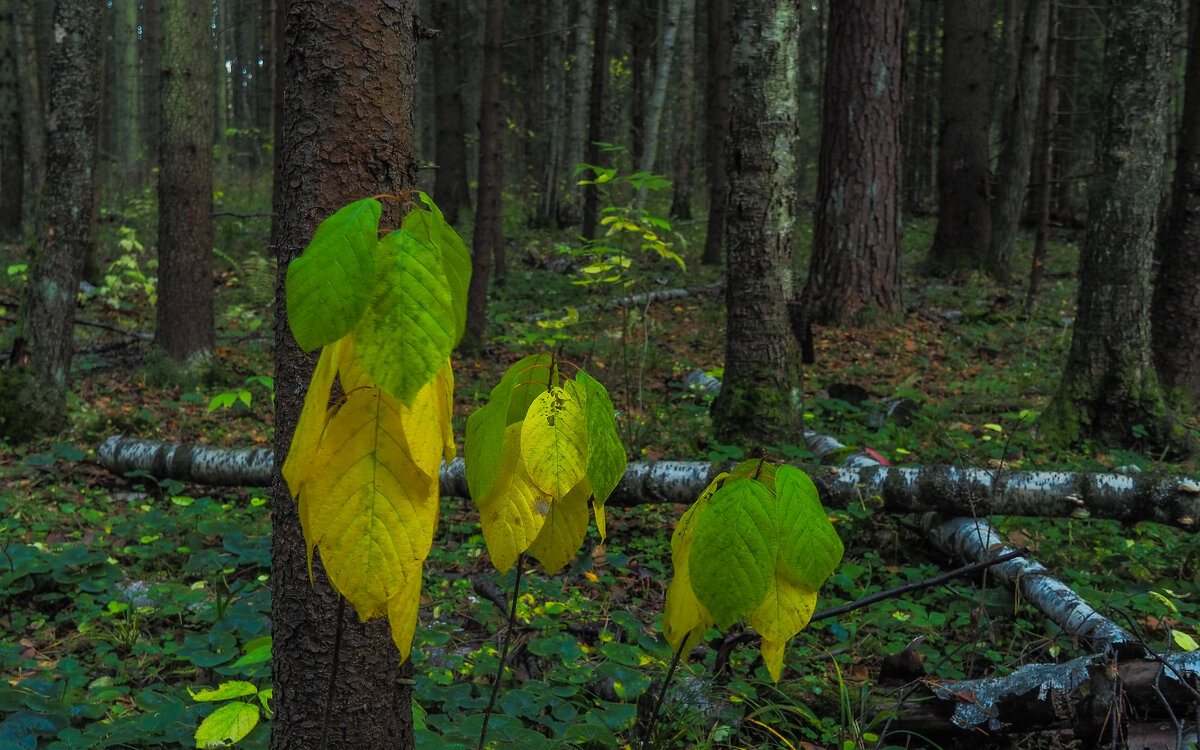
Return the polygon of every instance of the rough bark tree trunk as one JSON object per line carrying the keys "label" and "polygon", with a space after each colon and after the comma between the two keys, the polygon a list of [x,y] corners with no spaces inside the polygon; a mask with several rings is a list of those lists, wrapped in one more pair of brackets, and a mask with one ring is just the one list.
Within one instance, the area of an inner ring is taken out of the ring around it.
{"label": "rough bark tree trunk", "polygon": [[914,20],[913,45],[907,45],[904,64],[905,92],[908,102],[902,130],[905,142],[903,163],[904,173],[902,182],[905,212],[920,215],[928,213],[934,192],[934,176],[936,128],[937,35],[939,2],[935,0],[911,0],[908,9],[907,17]]}
{"label": "rough bark tree trunk", "polygon": [[989,0],[957,0],[945,4],[940,94],[940,122],[937,167],[938,197],[938,221],[928,261],[934,270],[948,271],[985,268],[990,242],[989,180],[990,176],[989,149],[991,74],[990,57],[991,9]]}
{"label": "rough bark tree trunk", "polygon": [[[588,103],[587,143],[584,158],[587,163],[596,164],[600,161],[600,148],[601,134],[604,123],[603,110],[609,61],[607,56],[608,24],[609,11],[606,3],[601,2],[597,5],[593,21],[593,52]],[[594,239],[598,216],[598,191],[595,184],[583,186],[583,206],[581,236],[586,240]]]}
{"label": "rough bark tree trunk", "polygon": [[1058,96],[1057,68],[1058,0],[1048,0],[1050,6],[1046,40],[1046,56],[1040,100],[1031,192],[1035,227],[1035,237],[1024,309],[1026,319],[1032,318],[1044,275],[1047,252],[1051,211],[1053,164],[1052,153]]}
{"label": "rough bark tree trunk", "polygon": [[693,171],[695,159],[695,91],[696,75],[695,70],[696,0],[684,0],[680,13],[678,53],[679,64],[676,68],[678,75],[677,107],[675,111],[675,148],[672,179],[673,187],[672,202],[669,212],[670,217],[686,221],[692,218]]}
{"label": "rough bark tree trunk", "polygon": [[458,47],[463,39],[460,0],[433,0],[431,7],[431,22],[442,34],[431,42],[432,47],[436,121],[435,152],[437,167],[433,192],[433,197],[449,223],[456,224],[460,208],[471,206],[467,177],[466,118],[461,91],[463,78]]}
{"label": "rough bark tree trunk", "polygon": [[1190,7],[1188,49],[1183,114],[1178,147],[1171,203],[1158,250],[1158,268],[1152,304],[1152,336],[1155,364],[1163,385],[1181,413],[1193,413],[1200,404],[1200,2],[1191,2]]}
{"label": "rough bark tree trunk", "polygon": [[21,104],[19,76],[14,28],[15,14],[12,0],[0,0],[0,134],[0,237],[10,241],[17,240],[21,235],[23,220],[24,188],[24,160],[21,121]]}
{"label": "rough bark tree trunk", "polygon": [[52,48],[49,97],[51,129],[46,140],[46,193],[41,203],[37,242],[33,249],[19,332],[13,351],[16,368],[27,369],[21,385],[10,382],[6,390],[10,395],[1,432],[15,443],[58,432],[66,421],[66,399],[74,343],[73,330],[77,294],[85,257],[94,242],[96,208],[93,178],[98,156],[98,145],[102,4],[97,0],[59,0],[55,7],[54,24],[57,30]]}
{"label": "rough bark tree trunk", "polygon": [[[348,610],[338,622],[339,603],[316,557],[310,581],[298,513],[278,468],[289,447],[316,358],[300,351],[286,324],[284,278],[288,264],[302,253],[320,221],[350,202],[379,193],[396,194],[413,186],[418,165],[414,151],[412,99],[415,89],[414,2],[406,0],[383,4],[321,0],[290,0],[281,6],[281,39],[276,126],[278,131],[272,242],[278,257],[276,308],[276,460],[272,474],[272,588],[274,719],[271,741],[272,750],[310,750],[321,746],[322,731],[327,729],[329,746],[373,750],[414,747],[410,665],[401,665],[385,619],[362,623]],[[330,687],[337,634],[341,633],[336,682]],[[326,714],[331,725],[321,726]]]}
{"label": "rough bark tree trunk", "polygon": [[799,0],[748,0],[733,7],[733,59],[730,134],[729,215],[724,236],[730,259],[726,265],[726,343],[724,384],[712,407],[714,434],[724,443],[763,445],[784,443],[803,434],[803,415],[799,350],[788,319],[788,303],[794,296],[793,240],[797,200],[795,144],[799,129],[797,99]]}
{"label": "rough bark tree trunk", "polygon": [[209,0],[163,0],[162,20],[163,33],[160,106],[162,167],[158,183],[159,212],[158,231],[159,282],[156,321],[156,342],[176,362],[192,369],[210,355],[215,345],[212,264],[213,234],[213,80],[210,67],[211,39],[208,23],[212,12]]}
{"label": "rough bark tree trunk", "polygon": [[[569,72],[570,106],[564,153],[563,169],[566,174],[573,174],[576,168],[586,161],[588,121],[592,64],[592,36],[595,16],[600,9],[598,0],[579,0],[579,10],[574,20],[572,57]],[[561,228],[580,222],[582,215],[582,193],[573,180],[568,180],[568,188],[561,196],[558,223]]]}
{"label": "rough bark tree trunk", "polygon": [[1166,135],[1167,78],[1171,69],[1170,46],[1175,6],[1171,0],[1111,4],[1103,79],[1107,110],[1093,179],[1089,180],[1089,226],[1081,249],[1077,317],[1061,383],[1041,419],[1040,433],[1054,445],[1076,444],[1089,439],[1111,446],[1136,447],[1156,453],[1168,450],[1191,453],[1196,447],[1167,406],[1152,361],[1150,325],[1151,275]]}
{"label": "rough bark tree trunk", "polygon": [[39,214],[47,168],[45,116],[46,96],[47,92],[43,82],[45,66],[40,54],[35,17],[35,4],[11,0],[15,14],[14,35],[17,46],[17,57],[22,119],[21,128],[23,142],[24,158],[29,174],[24,213],[26,220],[34,221]]}
{"label": "rough bark tree trunk", "polygon": [[161,54],[161,0],[143,0],[140,22],[142,27],[142,105],[143,119],[140,125],[142,132],[141,141],[145,149],[145,158],[141,161],[142,183],[156,189],[155,183],[149,182],[154,169],[162,163],[159,143],[161,136],[160,104]]}
{"label": "rough bark tree trunk", "polygon": [[537,224],[548,225],[556,219],[564,179],[571,176],[575,167],[564,163],[565,118],[566,90],[567,3],[559,0],[552,0],[549,4],[549,17],[547,21],[546,54],[546,104],[547,118],[544,126],[545,169],[542,175],[540,195],[537,212]]}
{"label": "rough bark tree trunk", "polygon": [[727,166],[730,111],[731,21],[731,0],[712,0],[709,9],[708,36],[708,62],[706,88],[706,136],[708,195],[708,215],[705,244],[701,263],[715,265],[725,260],[724,246],[725,224],[728,208],[728,170]]}
{"label": "rough bark tree trunk", "polygon": [[825,325],[852,325],[872,316],[894,317],[901,308],[900,253],[901,154],[900,123],[903,103],[900,81],[904,22],[902,4],[889,0],[841,0],[830,5],[827,60],[824,79],[818,185],[810,269],[803,295],[804,322]]}
{"label": "rough bark tree trunk", "polygon": [[484,36],[484,66],[480,114],[479,173],[472,253],[472,273],[469,285],[467,324],[460,346],[461,351],[476,352],[481,350],[485,341],[488,284],[495,257],[502,252],[503,235],[501,217],[502,163],[501,139],[502,135],[502,70],[503,0],[488,0]]}
{"label": "rough bark tree trunk", "polygon": [[1011,275],[1011,262],[1029,179],[1031,158],[1036,140],[1035,133],[1045,62],[1050,0],[1026,0],[1022,25],[1020,50],[1016,78],[1011,100],[1004,115],[1003,143],[997,166],[992,208],[992,229],[989,270],[997,280],[1007,283]]}

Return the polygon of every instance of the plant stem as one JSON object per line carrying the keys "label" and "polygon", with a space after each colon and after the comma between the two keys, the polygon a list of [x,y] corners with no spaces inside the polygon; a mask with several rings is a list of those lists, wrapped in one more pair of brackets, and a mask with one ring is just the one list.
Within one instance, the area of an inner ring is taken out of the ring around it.
{"label": "plant stem", "polygon": [[506,661],[511,644],[512,636],[516,626],[515,620],[522,572],[525,559],[525,554],[521,552],[516,563],[516,570],[512,596],[504,640],[496,676],[493,682],[491,693],[483,718],[478,745],[478,750],[484,750],[488,724],[496,703]]}
{"label": "plant stem", "polygon": [[689,640],[685,634],[674,654],[661,689],[656,699],[654,707],[646,726],[642,742],[642,750],[649,750],[654,730],[669,684],[680,661],[683,650]]}

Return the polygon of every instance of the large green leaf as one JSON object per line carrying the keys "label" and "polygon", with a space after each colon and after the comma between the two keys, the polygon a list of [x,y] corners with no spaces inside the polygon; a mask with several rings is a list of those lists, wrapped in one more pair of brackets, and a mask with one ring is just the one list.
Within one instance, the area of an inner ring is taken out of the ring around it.
{"label": "large green leaf", "polygon": [[606,537],[605,518],[603,508],[604,503],[623,477],[627,466],[627,455],[617,433],[614,408],[605,387],[586,373],[580,371],[575,380],[586,396],[587,430],[587,455],[586,476],[593,493],[593,502],[598,530],[602,539]]}
{"label": "large green leaf", "polygon": [[307,352],[336,341],[350,331],[363,315],[375,289],[377,269],[377,237],[381,206],[376,199],[364,199],[346,206],[321,223],[304,253],[289,265],[286,276],[286,295],[288,322],[298,344]]}
{"label": "large green leaf", "polygon": [[776,496],[781,560],[795,578],[813,591],[817,591],[839,563],[843,555],[843,545],[819,500],[818,492],[812,480],[803,472],[790,466],[781,466],[776,473]]}
{"label": "large green leaf", "polygon": [[692,587],[698,600],[708,611],[719,628],[726,629],[741,616],[756,610],[766,595],[773,575],[779,544],[776,528],[775,500],[771,492],[760,483],[751,479],[732,478],[713,494],[711,501],[696,520],[688,561]]}
{"label": "large green leaf", "polygon": [[398,230],[380,240],[381,260],[372,301],[353,331],[355,351],[358,361],[370,379],[403,403],[410,403],[415,394],[442,369],[454,345],[454,318],[450,286],[441,265],[439,253],[410,231]]}
{"label": "large green leaf", "polygon": [[554,387],[540,394],[533,402],[522,425],[520,441],[521,456],[532,482],[556,500],[563,498],[586,478],[587,446],[585,399],[581,387],[570,381],[565,381],[563,387]]}
{"label": "large green leaf", "polygon": [[531,382],[535,372],[540,379],[546,374],[552,358],[547,353],[524,357],[510,367],[500,381],[492,390],[487,404],[474,412],[468,419],[464,443],[464,454],[466,478],[472,497],[484,497],[489,493],[501,464],[506,426],[523,420],[533,399],[546,390],[544,383]]}
{"label": "large green leaf", "polygon": [[425,239],[440,252],[442,266],[450,286],[454,303],[455,331],[454,341],[456,346],[465,330],[467,293],[471,271],[471,260],[469,251],[460,236],[449,226],[440,210],[425,193],[419,193],[419,199],[428,206],[430,210],[416,209],[408,212],[402,226]]}

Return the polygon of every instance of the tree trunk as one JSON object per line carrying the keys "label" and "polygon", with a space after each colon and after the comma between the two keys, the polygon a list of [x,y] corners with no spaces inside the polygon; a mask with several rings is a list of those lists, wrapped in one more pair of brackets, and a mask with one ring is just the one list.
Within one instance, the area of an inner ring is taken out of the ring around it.
{"label": "tree trunk", "polygon": [[1158,268],[1152,305],[1152,332],[1155,364],[1163,385],[1181,413],[1195,413],[1200,404],[1200,2],[1191,2],[1190,7],[1187,63],[1183,113],[1170,206],[1158,251]]}
{"label": "tree trunk", "polygon": [[902,4],[889,0],[841,0],[830,5],[827,60],[825,71],[817,197],[811,264],[803,299],[805,322],[840,326],[856,324],[874,316],[894,317],[901,309],[900,252],[901,153],[900,122],[903,104],[900,81],[904,21]]}
{"label": "tree trunk", "polygon": [[558,215],[558,207],[564,179],[572,174],[575,167],[564,163],[565,120],[563,116],[566,104],[567,20],[567,3],[560,0],[551,0],[547,22],[546,53],[546,121],[543,126],[545,134],[543,140],[546,152],[545,167],[542,177],[537,219],[538,225],[549,225]]}
{"label": "tree trunk", "polygon": [[[682,0],[668,0],[663,32],[652,93],[647,114],[644,146],[638,164],[637,171],[644,173],[654,172],[658,149],[659,133],[664,109],[680,15]],[[644,204],[648,190],[644,185],[637,193],[636,205],[641,208]]]}
{"label": "tree trunk", "polygon": [[[607,3],[597,3],[594,19],[593,36],[594,42],[588,105],[587,145],[584,158],[587,163],[596,164],[600,161],[600,143],[604,121],[603,110],[609,61],[607,56],[608,22],[609,11]],[[595,184],[583,186],[583,209],[581,235],[586,242],[594,239],[598,216],[598,191]]]}
{"label": "tree trunk", "polygon": [[916,20],[912,46],[907,46],[904,64],[905,92],[908,101],[903,130],[905,142],[903,186],[905,212],[912,214],[927,214],[934,195],[934,178],[937,95],[937,38],[939,1],[935,0],[912,0],[909,5],[908,18]]}
{"label": "tree trunk", "polygon": [[484,36],[484,64],[481,99],[478,188],[473,240],[472,273],[470,280],[466,329],[460,347],[461,351],[476,352],[481,350],[485,341],[488,282],[495,255],[502,252],[503,235],[501,219],[502,161],[501,141],[502,135],[502,68],[503,0],[488,0]]}
{"label": "tree trunk", "polygon": [[676,68],[678,72],[678,87],[675,123],[675,139],[676,145],[673,162],[673,187],[672,202],[669,212],[670,217],[686,221],[692,219],[693,169],[695,158],[695,87],[696,79],[695,46],[696,26],[695,22],[696,0],[684,0],[680,14],[678,55],[680,64]]}
{"label": "tree trunk", "polygon": [[[349,202],[380,193],[396,194],[413,186],[418,163],[414,151],[412,104],[416,52],[413,2],[406,0],[383,4],[292,0],[283,5],[276,126],[278,131],[272,242],[279,258],[276,309],[276,458],[272,479],[272,591],[274,711],[271,745],[274,750],[319,748],[326,733],[330,746],[371,750],[414,747],[410,664],[401,665],[385,619],[361,623],[350,611],[338,622],[339,604],[316,557],[310,581],[297,509],[278,471],[291,440],[316,358],[300,351],[286,324],[284,277],[289,262],[301,254],[321,221]],[[331,671],[337,663],[336,680],[331,685]]]}
{"label": "tree trunk", "polygon": [[1089,222],[1080,257],[1078,312],[1062,380],[1041,421],[1040,431],[1052,444],[1065,445],[1090,440],[1109,446],[1133,447],[1156,454],[1169,449],[1188,453],[1196,447],[1168,409],[1152,363],[1150,330],[1151,272],[1165,145],[1167,92],[1174,13],[1172,0],[1149,0],[1137,3],[1114,3],[1109,9],[1109,29],[1105,48],[1104,83],[1106,114],[1094,178],[1089,181]]}
{"label": "tree trunk", "polygon": [[[888,512],[913,513],[932,511],[956,515],[1020,515],[1053,518],[1092,518],[1117,520],[1127,524],[1149,521],[1200,533],[1200,479],[1183,477],[1170,478],[1136,475],[970,469],[942,465],[887,467],[857,457],[845,466],[797,465],[813,477],[825,507],[850,507],[868,497]],[[131,471],[146,471],[158,478],[225,486],[265,486],[271,483],[270,460],[263,449],[240,450],[142,440],[112,436],[97,450],[101,465],[119,476]],[[653,503],[691,504],[722,468],[707,462],[661,461],[630,463],[622,480],[606,504],[614,508]],[[442,496],[469,497],[461,458],[442,468],[440,479]],[[816,455],[845,446],[824,436],[808,433],[806,443]]]}
{"label": "tree trunk", "polygon": [[707,88],[706,97],[706,138],[709,211],[702,263],[714,265],[724,262],[724,247],[725,225],[728,209],[728,169],[727,164],[729,144],[731,43],[730,29],[731,17],[731,0],[712,0],[709,8]]}
{"label": "tree trunk", "polygon": [[645,146],[647,76],[653,49],[657,27],[657,2],[653,0],[631,0],[621,5],[625,14],[629,52],[630,87],[628,96],[629,106],[629,152],[633,164],[640,164]]}
{"label": "tree trunk", "polygon": [[138,125],[142,115],[140,108],[140,73],[138,61],[138,35],[137,2],[113,3],[111,10],[113,17],[112,54],[109,61],[108,79],[111,83],[105,97],[111,101],[111,118],[107,124],[111,126],[110,152],[107,156],[112,166],[109,177],[116,180],[118,198],[138,186],[130,181],[139,177],[137,170],[140,154]]}
{"label": "tree trunk", "polygon": [[159,144],[161,138],[160,115],[161,55],[161,0],[143,0],[141,20],[142,34],[142,105],[143,119],[141,123],[142,134],[141,141],[145,149],[145,157],[141,162],[143,184],[153,184],[144,181],[150,180],[153,169],[161,164]]}
{"label": "tree trunk", "polygon": [[93,178],[97,162],[100,78],[102,5],[98,0],[58,0],[53,23],[58,30],[52,48],[49,100],[51,129],[46,140],[46,193],[41,204],[37,243],[32,254],[22,320],[13,353],[18,365],[32,364],[24,387],[9,385],[10,401],[4,409],[6,420],[0,430],[14,443],[57,432],[65,425],[67,392],[73,349],[73,328],[77,295],[85,257],[94,242],[96,208]]}
{"label": "tree trunk", "polygon": [[431,42],[432,48],[436,115],[435,156],[437,161],[433,197],[449,223],[456,224],[460,208],[471,207],[467,177],[466,118],[462,95],[463,78],[458,48],[464,38],[461,26],[463,22],[459,0],[433,0],[431,8],[431,21],[434,27],[442,31],[441,35]]}
{"label": "tree trunk", "polygon": [[1031,201],[1035,224],[1035,238],[1025,303],[1025,318],[1031,320],[1044,275],[1051,214],[1053,163],[1052,145],[1055,137],[1054,128],[1058,103],[1057,56],[1058,21],[1059,5],[1058,0],[1047,0],[1050,6],[1046,40],[1046,54],[1039,108],[1037,138],[1034,154],[1034,172]]}
{"label": "tree trunk", "polygon": [[158,185],[159,209],[158,236],[159,282],[155,341],[176,362],[191,368],[209,355],[215,345],[212,264],[213,231],[212,200],[213,191],[212,152],[213,81],[210,68],[211,38],[207,23],[212,11],[208,0],[163,0],[162,12],[161,125],[160,151],[163,160]]}
{"label": "tree trunk", "polygon": [[799,0],[748,0],[733,6],[733,60],[729,208],[725,239],[730,254],[726,269],[726,345],[724,386],[712,406],[714,433],[724,443],[767,445],[784,443],[803,434],[800,358],[788,319],[787,305],[794,295],[794,224],[797,201],[795,143],[799,129],[796,84],[798,69]]}
{"label": "tree trunk", "polygon": [[24,160],[21,121],[21,103],[18,67],[14,28],[15,16],[13,6],[15,0],[0,0],[0,135],[0,233],[0,238],[10,241],[17,241],[21,235],[23,220],[24,186]]}
{"label": "tree trunk", "polygon": [[[574,20],[573,38],[574,46],[569,72],[570,98],[570,112],[566,137],[564,170],[566,174],[573,174],[575,169],[586,160],[587,143],[585,137],[588,127],[588,109],[593,55],[592,44],[593,23],[600,4],[597,0],[579,0],[579,11]],[[578,187],[571,186],[561,197],[560,204],[559,226],[564,227],[581,222],[582,213],[582,193]],[[568,182],[573,185],[576,180],[572,179]]]}
{"label": "tree trunk", "polygon": [[1036,140],[1035,135],[1046,55],[1047,28],[1049,21],[1050,0],[1026,0],[1016,81],[1004,119],[1003,132],[1004,141],[997,165],[992,210],[992,231],[989,267],[992,274],[999,281],[1007,283],[1011,275],[1011,262],[1029,179],[1031,158]]}
{"label": "tree trunk", "polygon": [[929,259],[932,270],[947,271],[985,268],[990,245],[989,165],[990,96],[992,91],[989,59],[991,52],[991,10],[989,0],[958,0],[944,5],[944,27],[940,95],[940,121],[937,169],[938,195],[938,220]]}
{"label": "tree trunk", "polygon": [[29,173],[24,212],[26,220],[35,221],[40,214],[40,207],[47,170],[47,143],[45,123],[46,89],[42,82],[44,63],[40,54],[35,19],[36,4],[10,0],[15,15],[13,31],[17,46],[17,66],[21,104],[21,128],[24,160]]}

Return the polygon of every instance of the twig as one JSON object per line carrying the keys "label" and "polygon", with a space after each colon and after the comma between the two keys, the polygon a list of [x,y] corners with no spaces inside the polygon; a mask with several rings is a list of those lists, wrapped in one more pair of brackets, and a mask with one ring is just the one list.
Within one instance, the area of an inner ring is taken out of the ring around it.
{"label": "twig", "polygon": [[643,736],[642,750],[649,750],[650,744],[655,726],[671,680],[677,668],[688,639],[686,635],[682,639],[679,646],[675,651],[661,689],[657,697]]}
{"label": "twig", "polygon": [[497,700],[500,683],[503,677],[503,672],[511,644],[516,622],[516,615],[522,571],[525,560],[525,553],[521,553],[517,560],[513,592],[503,646],[498,665],[498,670],[484,714],[478,744],[478,750],[484,750],[488,725],[489,721]]}

